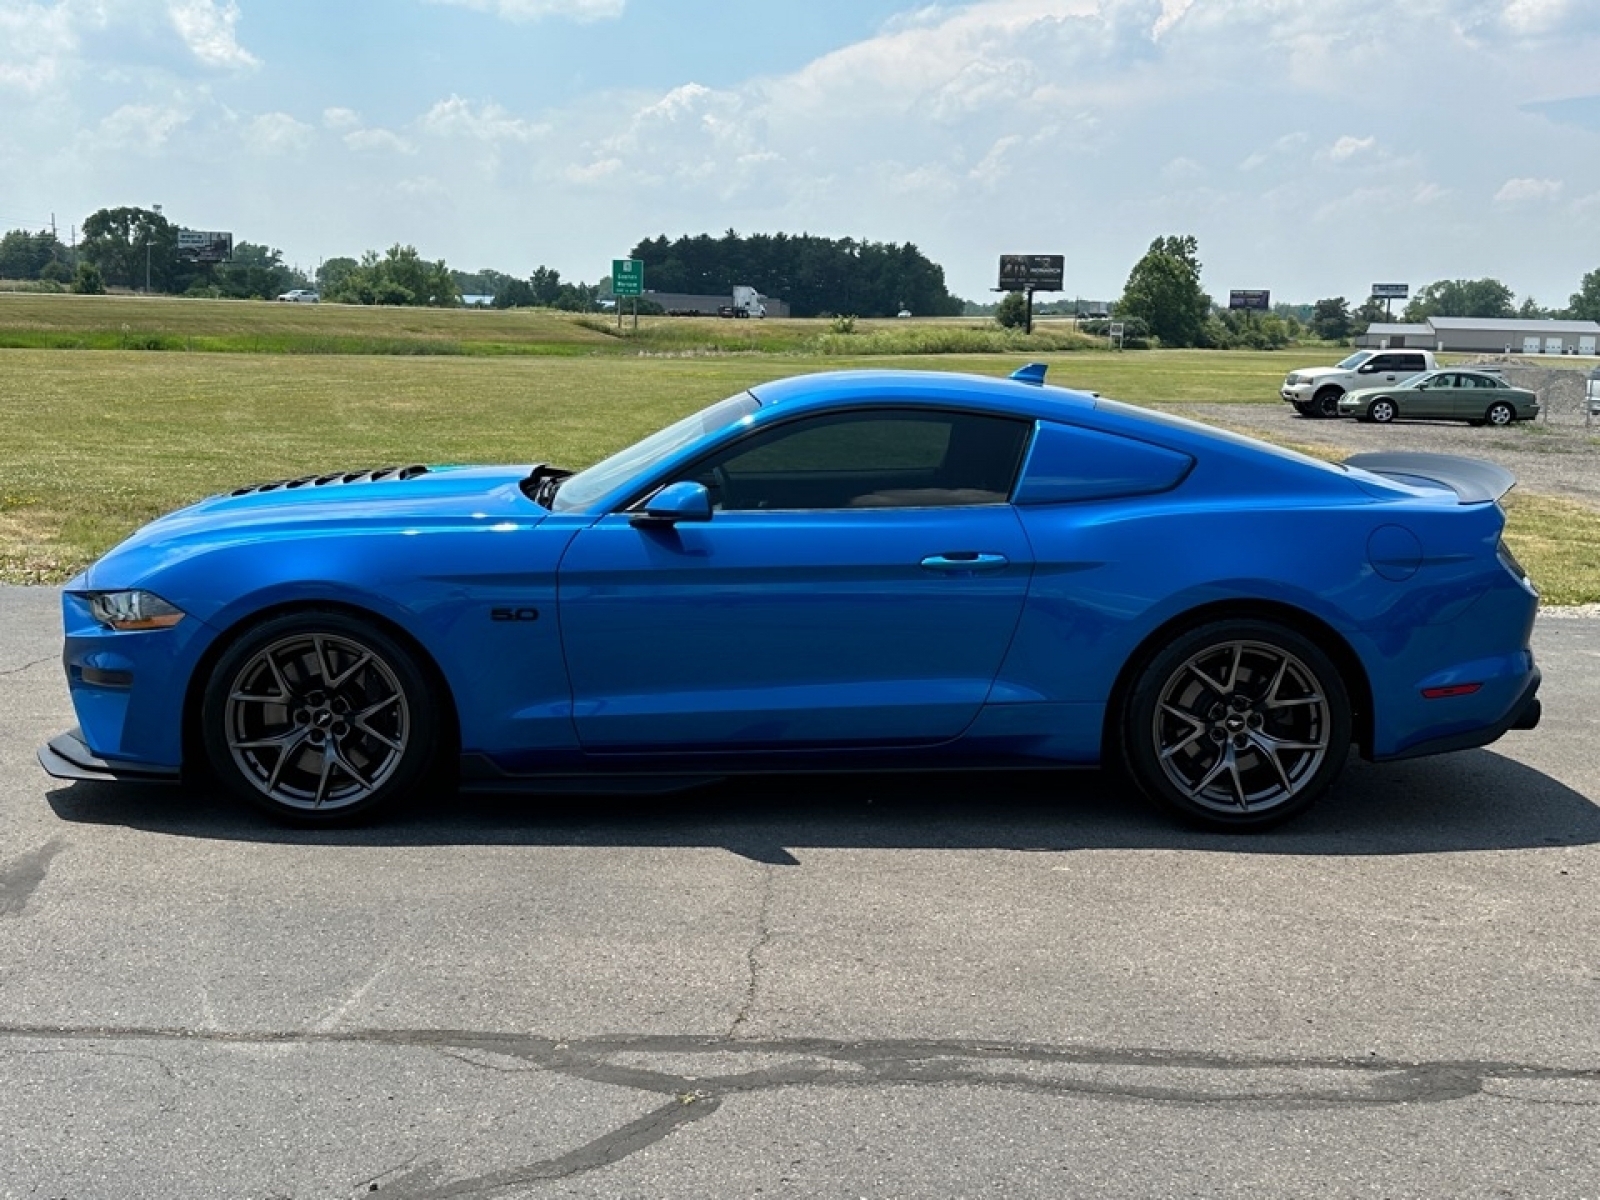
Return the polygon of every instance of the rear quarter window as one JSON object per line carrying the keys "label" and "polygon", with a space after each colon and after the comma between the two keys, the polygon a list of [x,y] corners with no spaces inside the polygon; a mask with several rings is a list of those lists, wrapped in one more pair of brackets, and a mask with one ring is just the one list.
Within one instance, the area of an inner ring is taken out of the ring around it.
{"label": "rear quarter window", "polygon": [[1016,505],[1029,505],[1100,500],[1157,493],[1172,489],[1188,475],[1195,461],[1187,454],[1125,437],[1048,422],[1041,422],[1014,498]]}

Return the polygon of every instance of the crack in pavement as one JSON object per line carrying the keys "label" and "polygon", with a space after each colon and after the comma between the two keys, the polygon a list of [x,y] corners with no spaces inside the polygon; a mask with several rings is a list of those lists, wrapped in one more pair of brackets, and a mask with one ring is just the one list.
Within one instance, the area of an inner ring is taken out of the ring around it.
{"label": "crack in pavement", "polygon": [[[1600,1086],[1600,1068],[1563,1068],[1493,1060],[1415,1061],[1368,1058],[1247,1056],[1204,1052],[944,1040],[737,1039],[730,1036],[618,1035],[563,1040],[511,1033],[438,1030],[235,1032],[152,1027],[4,1025],[0,1039],[286,1046],[353,1045],[438,1052],[477,1069],[505,1071],[489,1059],[510,1059],[529,1068],[666,1098],[643,1116],[557,1156],[451,1181],[437,1160],[404,1170],[381,1184],[385,1196],[411,1200],[480,1196],[523,1184],[567,1178],[615,1163],[716,1112],[731,1097],[785,1088],[976,1087],[1112,1101],[1282,1109],[1434,1104],[1483,1095],[1512,1102],[1550,1103],[1552,1098],[1506,1096],[1491,1086],[1513,1082]],[[1590,1097],[1560,1101],[1600,1107],[1599,1089]],[[640,1064],[652,1058],[677,1061],[663,1065]]]}
{"label": "crack in pavement", "polygon": [[0,669],[0,678],[21,674],[38,667],[48,664],[59,663],[60,655],[52,655],[25,663],[20,666]]}
{"label": "crack in pavement", "polygon": [[748,1018],[755,1001],[759,982],[760,956],[772,939],[771,916],[775,891],[775,869],[769,865],[763,869],[763,886],[756,924],[756,936],[746,952],[747,980],[744,996],[727,1035],[731,1039],[737,1037],[741,1027]]}

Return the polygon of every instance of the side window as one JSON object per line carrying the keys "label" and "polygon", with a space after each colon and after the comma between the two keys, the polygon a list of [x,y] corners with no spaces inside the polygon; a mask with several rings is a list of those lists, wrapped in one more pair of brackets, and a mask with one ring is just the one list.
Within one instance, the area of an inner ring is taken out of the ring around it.
{"label": "side window", "polygon": [[687,475],[710,488],[714,505],[725,510],[781,510],[956,506],[1005,503],[1013,486],[1030,428],[1026,422],[988,415],[942,411],[877,409],[805,418],[752,435],[693,467]]}
{"label": "side window", "polygon": [[1413,371],[1420,371],[1425,369],[1425,363],[1420,355],[1411,354],[1397,356],[1399,363],[1398,369]]}

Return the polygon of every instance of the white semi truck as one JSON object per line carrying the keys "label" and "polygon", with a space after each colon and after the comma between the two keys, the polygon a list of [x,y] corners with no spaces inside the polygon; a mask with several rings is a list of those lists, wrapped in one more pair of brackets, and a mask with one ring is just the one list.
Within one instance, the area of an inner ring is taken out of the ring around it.
{"label": "white semi truck", "polygon": [[718,316],[738,318],[764,318],[766,314],[764,299],[755,288],[743,285],[735,285],[732,289],[732,304],[718,307]]}

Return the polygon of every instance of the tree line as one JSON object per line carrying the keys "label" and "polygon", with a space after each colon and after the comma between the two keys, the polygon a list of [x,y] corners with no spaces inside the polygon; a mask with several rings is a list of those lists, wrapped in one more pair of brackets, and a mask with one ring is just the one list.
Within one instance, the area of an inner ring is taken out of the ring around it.
{"label": "tree line", "polygon": [[[611,289],[607,275],[594,284],[564,280],[558,270],[541,265],[524,279],[490,268],[468,273],[423,258],[413,246],[394,245],[385,252],[327,259],[310,275],[286,263],[279,249],[243,240],[235,244],[231,261],[218,263],[189,261],[178,254],[178,226],[154,208],[122,207],[97,210],[84,221],[81,241],[69,248],[51,231],[13,230],[0,239],[0,277],[95,293],[110,287],[164,294],[222,298],[271,298],[290,290],[314,287],[325,300],[369,305],[458,306],[464,296],[487,297],[496,308],[548,307],[572,311],[596,311]],[[741,283],[787,301],[795,315],[844,314],[879,317],[908,309],[924,315],[960,314],[963,302],[946,290],[943,269],[911,245],[779,234],[742,237],[730,230],[719,239],[708,236],[645,239],[631,255],[643,261],[651,290],[724,295]]]}
{"label": "tree line", "polygon": [[921,315],[960,315],[964,303],[946,289],[943,268],[925,257],[915,245],[779,233],[742,236],[730,229],[717,239],[705,234],[668,240],[664,235],[638,242],[630,256],[643,263],[646,288],[657,292],[726,295],[733,286],[746,285],[787,302],[794,316],[849,315],[884,318],[906,310]]}

